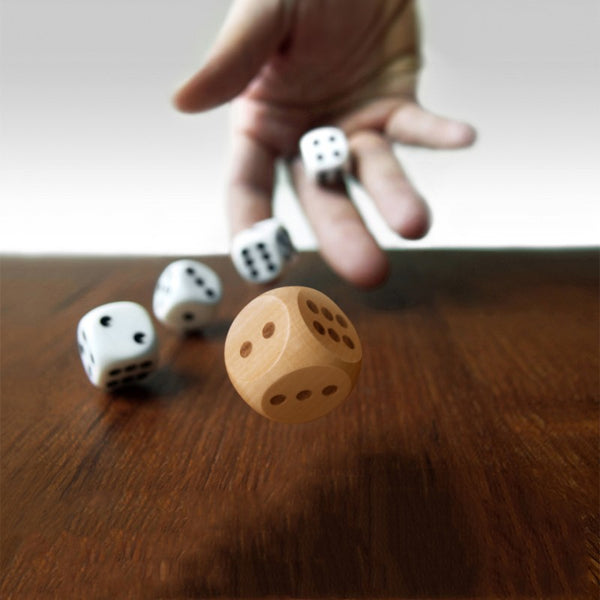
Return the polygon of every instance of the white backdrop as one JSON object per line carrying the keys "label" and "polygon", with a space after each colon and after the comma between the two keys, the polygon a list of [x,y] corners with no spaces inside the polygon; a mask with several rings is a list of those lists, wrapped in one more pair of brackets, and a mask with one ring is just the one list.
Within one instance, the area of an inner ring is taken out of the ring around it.
{"label": "white backdrop", "polygon": [[[227,252],[228,238],[223,203],[228,147],[227,106],[200,116],[179,115],[170,105],[171,92],[196,68],[219,27],[229,3],[220,0],[2,0],[2,156],[0,252],[161,254],[188,255]],[[388,230],[359,189],[355,197],[373,231],[384,246],[526,246],[595,245],[599,242],[600,156],[600,4],[595,0],[495,0],[422,0],[425,65],[420,90],[421,102],[437,112],[471,121],[480,133],[475,148],[448,153],[399,147],[398,154],[415,184],[428,199],[434,214],[434,227],[422,242],[404,242]],[[287,187],[279,186],[275,208],[301,248],[314,248],[314,240]]]}

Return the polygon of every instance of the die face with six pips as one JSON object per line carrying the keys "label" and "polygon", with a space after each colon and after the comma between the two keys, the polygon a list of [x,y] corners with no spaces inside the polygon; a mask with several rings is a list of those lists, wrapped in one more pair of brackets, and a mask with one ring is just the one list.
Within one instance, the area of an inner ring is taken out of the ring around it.
{"label": "die face with six pips", "polygon": [[362,349],[356,330],[348,318],[334,302],[319,291],[304,287],[283,287],[265,293],[251,301],[238,315],[232,324],[225,343],[225,363],[228,374],[235,388],[245,401],[260,414],[277,421],[292,423],[306,422],[323,416],[344,401],[353,389],[362,362]]}
{"label": "die face with six pips", "polygon": [[240,232],[233,238],[231,248],[231,258],[236,269],[243,278],[253,283],[266,283],[277,279],[295,254],[295,249],[288,232],[276,218],[271,218],[256,223],[251,227]]}

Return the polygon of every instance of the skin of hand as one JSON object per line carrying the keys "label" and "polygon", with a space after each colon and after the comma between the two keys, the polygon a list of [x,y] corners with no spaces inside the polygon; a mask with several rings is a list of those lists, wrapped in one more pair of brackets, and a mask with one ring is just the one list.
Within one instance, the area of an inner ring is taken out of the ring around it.
{"label": "skin of hand", "polygon": [[322,187],[307,178],[297,154],[299,138],[307,131],[322,124],[341,127],[347,134],[353,158],[353,173],[368,192],[388,225],[405,239],[417,239],[427,234],[431,219],[426,202],[412,186],[392,151],[395,142],[432,148],[461,148],[472,144],[476,136],[472,126],[435,115],[422,108],[416,100],[417,77],[420,64],[416,9],[413,0],[235,0],[203,67],[175,94],[175,105],[183,112],[205,111],[233,99],[233,158],[227,194],[230,221],[233,234],[271,216],[275,163],[280,156],[289,159],[293,185],[318,240],[322,256],[339,275],[359,287],[375,287],[384,281],[388,272],[387,257],[370,234],[344,188]]}

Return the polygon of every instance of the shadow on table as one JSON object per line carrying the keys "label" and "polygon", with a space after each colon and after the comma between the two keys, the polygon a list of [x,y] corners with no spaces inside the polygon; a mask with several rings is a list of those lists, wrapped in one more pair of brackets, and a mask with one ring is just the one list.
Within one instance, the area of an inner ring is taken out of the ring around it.
{"label": "shadow on table", "polygon": [[477,551],[471,544],[468,519],[453,502],[445,484],[433,470],[426,470],[397,456],[372,455],[361,458],[352,478],[352,486],[338,487],[334,483],[295,490],[303,496],[289,503],[294,506],[242,506],[243,519],[234,518],[212,541],[204,540],[201,553],[179,565],[178,589],[163,590],[160,596],[225,597],[352,597],[371,598],[401,595],[422,596],[459,596],[471,593],[477,566]]}
{"label": "shadow on table", "polygon": [[[504,597],[524,596],[547,597],[582,591],[586,584],[584,541],[585,535],[576,513],[567,520],[547,496],[544,487],[532,480],[527,487],[505,472],[512,499],[497,504],[491,515],[473,490],[466,494],[475,505],[466,507],[454,494],[445,468],[420,463],[396,454],[372,454],[359,457],[351,476],[334,471],[328,473],[306,472],[299,487],[298,481],[281,482],[283,492],[263,498],[258,491],[245,491],[242,497],[232,496],[220,517],[212,518],[195,552],[178,561],[171,580],[160,590],[159,597],[303,598],[470,597],[481,595]],[[498,474],[492,467],[487,476],[492,487]],[[581,553],[563,552],[564,543]]]}
{"label": "shadow on table", "polygon": [[392,251],[388,253],[391,268],[388,282],[375,290],[361,291],[344,282],[323,263],[302,257],[287,276],[286,285],[305,285],[318,288],[352,313],[352,304],[356,303],[378,311],[399,311],[421,306],[428,306],[442,298],[457,306],[489,308],[504,305],[507,301],[527,303],[530,296],[545,286],[554,287],[557,283],[585,285],[598,282],[598,251],[588,248],[566,250],[562,249],[424,249]]}

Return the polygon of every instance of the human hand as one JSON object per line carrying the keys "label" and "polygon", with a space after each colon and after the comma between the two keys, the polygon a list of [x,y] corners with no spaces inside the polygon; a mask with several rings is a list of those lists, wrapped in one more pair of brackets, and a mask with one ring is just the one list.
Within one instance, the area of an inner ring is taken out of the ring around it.
{"label": "human hand", "polygon": [[320,125],[335,125],[346,131],[354,161],[353,172],[372,198],[388,225],[406,239],[418,239],[427,233],[431,218],[425,201],[413,187],[395,157],[391,144],[396,142],[433,148],[460,148],[472,144],[476,135],[471,126],[431,114],[415,101],[419,59],[414,0],[235,0],[214,46],[200,71],[178,91],[174,104],[184,112],[204,111],[233,99],[233,159],[227,194],[231,227],[234,234],[271,215],[275,161],[280,157],[290,158],[293,184],[317,238],[323,257],[338,274],[359,287],[377,286],[387,275],[388,261],[366,227],[344,188],[321,187],[307,177],[297,156],[298,139],[308,130]]}

